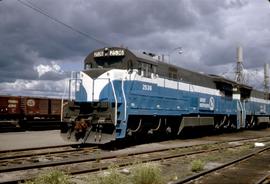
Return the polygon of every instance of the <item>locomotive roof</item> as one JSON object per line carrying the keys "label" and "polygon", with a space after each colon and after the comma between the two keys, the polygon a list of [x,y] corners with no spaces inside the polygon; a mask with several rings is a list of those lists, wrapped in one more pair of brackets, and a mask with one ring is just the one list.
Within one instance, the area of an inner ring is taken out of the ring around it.
{"label": "locomotive roof", "polygon": [[225,78],[222,76],[211,74],[208,75],[212,78],[214,78],[212,79],[216,82],[221,82],[225,83],[230,84],[233,86],[240,86],[238,87],[243,88],[251,90],[252,88],[253,87],[244,84],[240,84],[232,80]]}
{"label": "locomotive roof", "polygon": [[[247,85],[241,84],[238,83],[232,80],[225,78],[221,76],[210,74],[206,74],[191,70],[183,68],[173,64],[164,62],[154,58],[148,54],[128,49],[129,48],[115,47],[112,47],[108,48],[102,48],[95,50],[88,55],[85,60],[85,63],[91,62],[95,57],[117,56],[118,56],[126,58],[123,60],[127,61],[130,59],[148,63],[160,66],[161,68],[165,67],[166,68],[174,68],[186,75],[187,79],[192,81],[193,82],[203,82],[203,80],[207,81],[209,81],[205,83],[208,83],[212,81],[216,83],[222,83],[230,85],[233,87],[238,87],[241,89],[248,90],[252,90],[252,87]],[[119,55],[105,55],[106,50],[107,51],[124,51],[117,54],[122,53]],[[98,55],[95,56],[95,54],[103,54],[102,56]],[[199,81],[195,78],[200,78],[200,80]]]}
{"label": "locomotive roof", "polygon": [[139,59],[141,59],[153,62],[154,63],[158,64],[158,60],[157,60],[150,56],[141,52],[135,51],[130,51]]}
{"label": "locomotive roof", "polygon": [[170,66],[175,67],[179,70],[188,72],[205,77],[206,78],[210,78],[215,82],[225,83],[230,85],[233,87],[237,87],[241,89],[247,90],[249,91],[253,89],[252,87],[247,85],[238,83],[235,81],[225,78],[222,76],[211,74],[205,74],[190,70],[184,68],[168,63],[166,63],[162,61],[155,59],[149,55],[141,52],[135,51],[129,51],[132,52],[138,59],[142,59],[153,62],[157,64],[162,64]]}
{"label": "locomotive roof", "polygon": [[205,74],[190,70],[171,64],[160,61],[146,54],[140,52],[134,51],[131,52],[137,57],[140,58],[157,63],[158,65],[161,62],[167,65],[170,65],[177,68],[181,70],[186,70],[184,71],[195,73],[203,76],[212,78],[214,82],[221,82],[229,84],[233,86],[237,86],[241,88],[248,89],[246,90],[251,90],[252,88],[253,87],[244,84],[240,84],[232,80],[225,78],[222,76],[217,75],[213,74]]}

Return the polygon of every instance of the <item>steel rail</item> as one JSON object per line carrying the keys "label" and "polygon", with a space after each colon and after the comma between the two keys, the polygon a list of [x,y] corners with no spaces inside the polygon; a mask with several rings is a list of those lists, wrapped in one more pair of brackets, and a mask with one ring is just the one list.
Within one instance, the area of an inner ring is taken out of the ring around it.
{"label": "steel rail", "polygon": [[270,174],[269,173],[267,174],[258,180],[255,184],[266,184],[266,181],[270,182]]}
{"label": "steel rail", "polygon": [[66,147],[70,147],[81,146],[81,144],[65,144],[61,145],[49,146],[36,147],[28,148],[14,149],[4,150],[0,150],[0,154],[5,153],[19,152],[24,151],[40,150],[44,149],[57,148]]}
{"label": "steel rail", "polygon": [[1,157],[0,155],[0,161],[14,159],[25,158],[35,156],[48,155],[52,155],[62,153],[76,152],[79,150],[75,148],[74,149],[66,150],[50,151],[43,152],[31,153],[27,153],[19,155],[10,155]]}

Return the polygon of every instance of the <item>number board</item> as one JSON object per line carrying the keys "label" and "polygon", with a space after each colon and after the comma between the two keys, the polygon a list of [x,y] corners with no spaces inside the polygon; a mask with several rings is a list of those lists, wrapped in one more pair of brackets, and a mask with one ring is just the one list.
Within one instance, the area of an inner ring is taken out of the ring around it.
{"label": "number board", "polygon": [[94,52],[94,57],[98,57],[111,56],[124,56],[125,54],[124,50],[122,49],[110,49],[112,50],[103,51],[105,50],[99,51]]}

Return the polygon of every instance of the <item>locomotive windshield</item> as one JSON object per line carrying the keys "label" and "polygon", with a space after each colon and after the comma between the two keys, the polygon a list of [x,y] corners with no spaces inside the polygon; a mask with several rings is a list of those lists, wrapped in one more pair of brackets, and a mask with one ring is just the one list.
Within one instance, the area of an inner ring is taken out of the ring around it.
{"label": "locomotive windshield", "polygon": [[106,58],[96,58],[95,60],[97,65],[100,66],[104,67],[105,68],[118,68],[116,67],[122,63],[122,57],[108,57]]}

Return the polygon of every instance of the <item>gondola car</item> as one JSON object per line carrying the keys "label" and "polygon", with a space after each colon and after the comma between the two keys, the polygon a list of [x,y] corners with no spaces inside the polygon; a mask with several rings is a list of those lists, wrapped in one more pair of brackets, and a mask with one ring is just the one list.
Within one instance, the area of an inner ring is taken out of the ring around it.
{"label": "gondola car", "polygon": [[249,86],[237,83],[231,80],[215,75],[208,75],[184,69],[174,65],[156,59],[150,54],[135,52],[124,48],[112,47],[99,49],[94,51],[87,56],[84,62],[84,70],[78,73],[74,79],[76,84],[75,95],[75,100],[69,102],[65,105],[63,113],[64,120],[61,124],[61,134],[66,140],[77,141],[84,143],[91,143],[102,144],[132,136],[147,134],[166,134],[179,135],[185,127],[206,127],[220,129],[230,128],[235,129],[240,129],[257,126],[263,124],[269,124],[269,116],[270,112],[269,101],[269,95],[256,90]]}

